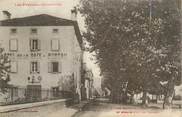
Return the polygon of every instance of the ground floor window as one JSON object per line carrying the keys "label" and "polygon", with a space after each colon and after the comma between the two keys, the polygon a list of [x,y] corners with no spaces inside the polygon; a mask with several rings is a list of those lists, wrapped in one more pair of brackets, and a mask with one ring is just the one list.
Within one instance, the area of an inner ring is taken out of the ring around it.
{"label": "ground floor window", "polygon": [[18,88],[14,88],[11,90],[13,90],[12,94],[13,92],[13,96],[17,97],[18,95]]}
{"label": "ground floor window", "polygon": [[41,85],[27,85],[26,96],[27,100],[33,101],[37,101],[41,99]]}

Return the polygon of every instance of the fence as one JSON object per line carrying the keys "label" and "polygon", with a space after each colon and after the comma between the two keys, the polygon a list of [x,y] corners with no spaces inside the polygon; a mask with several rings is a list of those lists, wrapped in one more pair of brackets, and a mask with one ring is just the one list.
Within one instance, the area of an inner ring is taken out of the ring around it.
{"label": "fence", "polygon": [[19,104],[35,102],[51,100],[60,99],[69,98],[73,98],[73,93],[72,93],[68,91],[60,91],[56,88],[48,89],[39,89],[41,90],[33,89],[24,88],[10,87],[12,88],[7,88],[5,93],[0,93],[0,105],[4,105]]}

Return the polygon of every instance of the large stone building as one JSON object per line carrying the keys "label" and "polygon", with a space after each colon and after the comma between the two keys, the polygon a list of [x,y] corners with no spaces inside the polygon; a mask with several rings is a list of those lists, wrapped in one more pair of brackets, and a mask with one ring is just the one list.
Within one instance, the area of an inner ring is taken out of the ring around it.
{"label": "large stone building", "polygon": [[[82,40],[79,28],[77,22],[75,20],[76,12],[72,11],[72,20],[63,19],[58,17],[52,16],[46,14],[42,14],[38,15],[19,18],[15,18],[11,19],[11,14],[6,11],[2,11],[6,18],[0,22],[0,39],[1,45],[4,49],[6,55],[8,55],[11,62],[11,70],[10,76],[11,80],[9,84],[12,84],[13,86],[22,87],[29,89],[29,96],[40,97],[44,95],[39,92],[42,89],[49,89],[64,90],[68,91],[71,90],[71,82],[72,84],[81,99],[80,89],[81,87],[81,75],[82,51]],[[34,92],[31,91],[34,90]]]}

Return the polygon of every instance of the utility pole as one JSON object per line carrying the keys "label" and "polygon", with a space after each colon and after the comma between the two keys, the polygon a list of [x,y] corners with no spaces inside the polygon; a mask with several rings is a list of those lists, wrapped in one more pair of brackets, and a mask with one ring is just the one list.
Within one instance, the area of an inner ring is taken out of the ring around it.
{"label": "utility pole", "polygon": [[149,9],[150,7],[149,12],[149,21],[151,22],[149,22],[151,25],[152,15],[152,0],[149,0]]}

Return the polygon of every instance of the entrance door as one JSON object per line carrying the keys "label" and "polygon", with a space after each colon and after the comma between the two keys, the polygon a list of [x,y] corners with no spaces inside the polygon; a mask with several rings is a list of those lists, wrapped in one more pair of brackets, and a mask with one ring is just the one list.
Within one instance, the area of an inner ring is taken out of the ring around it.
{"label": "entrance door", "polygon": [[41,85],[27,85],[27,89],[26,96],[27,100],[32,101],[37,101],[41,100]]}

